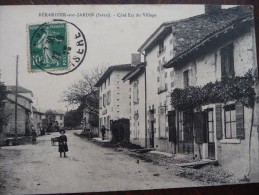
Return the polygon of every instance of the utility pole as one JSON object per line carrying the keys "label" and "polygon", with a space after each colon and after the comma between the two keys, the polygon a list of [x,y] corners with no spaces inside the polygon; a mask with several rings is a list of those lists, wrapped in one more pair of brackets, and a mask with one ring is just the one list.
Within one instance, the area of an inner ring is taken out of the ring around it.
{"label": "utility pole", "polygon": [[16,81],[15,96],[15,139],[17,139],[17,98],[18,84],[18,63],[19,55],[17,55],[16,58]]}

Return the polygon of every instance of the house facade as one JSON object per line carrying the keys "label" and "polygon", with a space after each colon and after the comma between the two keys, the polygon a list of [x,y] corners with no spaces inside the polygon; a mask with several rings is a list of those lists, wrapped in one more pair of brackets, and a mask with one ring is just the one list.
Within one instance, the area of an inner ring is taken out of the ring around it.
{"label": "house facade", "polygon": [[33,107],[33,127],[37,134],[38,135],[40,135],[40,132],[43,126],[42,125],[42,119],[44,119],[44,112],[40,111],[40,109],[38,109],[35,107]]}
{"label": "house facade", "polygon": [[[111,121],[116,120],[120,118],[130,118],[130,89],[129,82],[123,82],[122,79],[132,68],[131,64],[124,64],[118,65],[110,66],[101,77],[94,86],[99,88],[99,129],[103,125],[109,130],[110,130]],[[106,138],[111,139],[111,132],[109,131],[106,134]]]}
{"label": "house facade", "polygon": [[145,89],[146,83],[145,69],[146,63],[140,63],[141,61],[141,54],[132,54],[132,58],[137,60],[132,62],[133,69],[127,74],[125,76],[123,79],[124,83],[129,81],[130,87],[129,92],[130,90],[130,104],[129,102],[130,108],[130,142],[139,145],[143,147],[147,147],[146,136],[147,132],[146,131],[146,122],[145,124],[146,118],[145,108],[146,106],[146,93]]}
{"label": "house facade", "polygon": [[[29,135],[31,132],[31,126],[33,121],[32,110],[32,92],[20,86],[18,86],[17,91],[17,134],[20,135]],[[10,136],[15,134],[15,94],[14,87],[12,86],[7,86],[7,99],[5,105],[5,109],[7,117],[7,121],[5,127],[4,125],[4,129],[3,133]],[[23,94],[27,94],[26,96]]]}
{"label": "house facade", "polygon": [[[259,158],[258,141],[258,119],[253,120],[253,124],[250,123],[254,117],[258,118],[258,115],[252,116],[253,110],[237,100],[229,101],[222,103],[210,103],[204,104],[199,108],[188,109],[188,110],[174,108],[171,104],[171,93],[176,89],[188,89],[192,87],[202,87],[209,83],[221,82],[226,78],[243,77],[250,69],[253,75],[257,72],[256,51],[254,28],[253,23],[252,10],[248,7],[239,6],[222,11],[220,6],[207,6],[205,14],[173,22],[163,23],[146,41],[140,48],[138,52],[145,53],[146,61],[146,74],[147,78],[157,78],[155,79],[148,79],[148,83],[146,87],[147,95],[147,146],[163,151],[191,156],[192,158],[218,160],[220,164],[232,171],[240,175],[245,175],[249,169],[249,162],[252,170],[259,170],[258,162]],[[258,91],[257,94],[257,100],[254,113],[258,112]],[[250,144],[252,149],[248,148]]]}

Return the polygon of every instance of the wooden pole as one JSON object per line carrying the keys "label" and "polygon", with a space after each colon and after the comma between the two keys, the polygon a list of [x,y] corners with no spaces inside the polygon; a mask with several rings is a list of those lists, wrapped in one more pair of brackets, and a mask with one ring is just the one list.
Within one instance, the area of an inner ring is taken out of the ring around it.
{"label": "wooden pole", "polygon": [[17,54],[16,59],[16,81],[15,96],[15,139],[17,139],[17,98],[18,84],[18,61],[19,57]]}

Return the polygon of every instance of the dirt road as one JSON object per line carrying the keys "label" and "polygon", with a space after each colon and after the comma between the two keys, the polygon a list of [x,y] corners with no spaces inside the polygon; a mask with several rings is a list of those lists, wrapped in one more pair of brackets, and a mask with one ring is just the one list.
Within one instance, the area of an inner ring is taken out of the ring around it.
{"label": "dirt road", "polygon": [[132,190],[149,189],[170,188],[188,186],[197,186],[199,184],[189,180],[175,176],[170,175],[165,167],[158,166],[141,161],[138,164],[135,159],[121,152],[117,152],[106,148],[103,148],[74,135],[74,131],[66,132],[69,147],[68,158],[59,158],[58,146],[51,146],[50,139],[52,137],[59,136],[58,132],[51,135],[42,136],[37,139],[37,145],[27,145],[3,147],[0,150],[0,194],[20,194],[51,193],[74,192],[88,192],[103,191]]}

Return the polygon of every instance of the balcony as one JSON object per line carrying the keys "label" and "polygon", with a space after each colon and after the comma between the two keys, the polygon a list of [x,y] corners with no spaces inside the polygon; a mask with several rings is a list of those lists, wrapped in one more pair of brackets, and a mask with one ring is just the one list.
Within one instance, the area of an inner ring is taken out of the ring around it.
{"label": "balcony", "polygon": [[158,89],[158,93],[156,94],[160,94],[167,91],[168,89],[167,85],[166,83],[164,87],[159,87]]}

